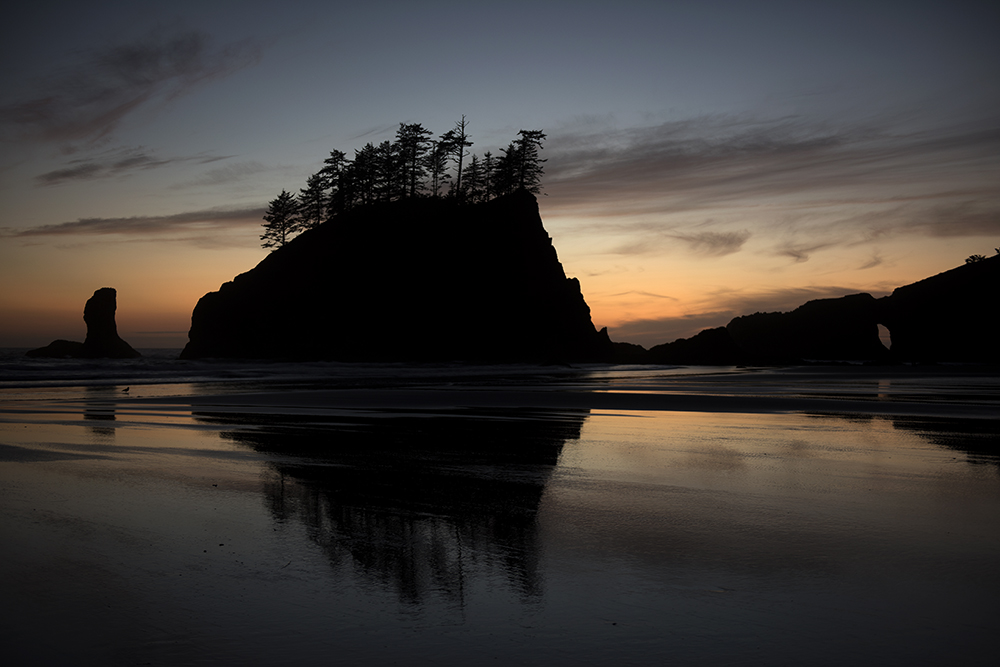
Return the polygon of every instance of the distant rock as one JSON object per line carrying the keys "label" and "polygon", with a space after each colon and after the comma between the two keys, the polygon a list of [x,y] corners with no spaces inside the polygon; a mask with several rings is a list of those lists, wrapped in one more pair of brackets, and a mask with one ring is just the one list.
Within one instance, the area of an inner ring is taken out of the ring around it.
{"label": "distant rock", "polygon": [[87,325],[87,336],[83,343],[73,341],[57,340],[45,347],[29,351],[25,356],[34,357],[73,358],[136,358],[142,356],[118,335],[115,318],[116,308],[116,290],[112,288],[101,288],[86,302],[84,310],[84,320]]}
{"label": "distant rock", "polygon": [[612,346],[606,330],[596,331],[577,279],[567,278],[539,216],[537,201],[529,192],[522,191],[481,204],[460,206],[438,199],[407,200],[356,209],[303,234],[266,257],[256,267],[201,298],[193,312],[189,340],[181,358],[230,357],[389,361],[573,362],[610,360]]}
{"label": "distant rock", "polygon": [[[757,313],[733,318],[725,328],[705,330],[693,337],[653,347],[644,355],[633,353],[629,362],[691,365],[780,364],[813,361],[825,362],[920,363],[957,362],[1000,363],[1000,330],[996,313],[996,295],[1000,293],[1000,254],[963,265],[929,278],[898,288],[889,296],[878,299],[864,293],[811,301],[790,312]],[[888,350],[879,340],[879,324],[889,329],[892,347]]]}
{"label": "distant rock", "polygon": [[648,352],[647,359],[648,363],[675,365],[737,365],[747,363],[748,355],[733,339],[726,327],[717,328],[704,330],[692,338],[682,339],[652,347]]}
{"label": "distant rock", "polygon": [[788,313],[760,313],[734,318],[726,327],[733,340],[753,363],[786,363],[807,360],[836,361],[888,361],[889,352],[879,339],[877,310],[879,302],[869,294],[861,293],[837,298],[812,300]]}
{"label": "distant rock", "polygon": [[618,342],[616,341],[612,343],[612,356],[611,361],[617,364],[638,364],[649,363],[649,353],[645,348],[640,345],[624,342]]}

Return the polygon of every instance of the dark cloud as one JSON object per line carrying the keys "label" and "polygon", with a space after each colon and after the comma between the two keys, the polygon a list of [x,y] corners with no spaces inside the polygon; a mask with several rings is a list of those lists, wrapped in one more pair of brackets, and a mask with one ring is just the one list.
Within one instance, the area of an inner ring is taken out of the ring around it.
{"label": "dark cloud", "polygon": [[262,50],[257,42],[243,41],[216,48],[205,34],[196,31],[154,32],[131,43],[105,47],[76,55],[73,64],[41,80],[31,97],[0,107],[0,124],[7,130],[25,137],[47,141],[92,141],[109,135],[126,116],[141,106],[154,101],[166,101],[183,95],[201,83],[226,76],[259,61]]}
{"label": "dark cloud", "polygon": [[677,234],[676,238],[688,243],[692,250],[700,254],[715,257],[723,256],[738,252],[751,235],[748,230],[734,232],[703,232],[692,234]]}
{"label": "dark cloud", "polygon": [[44,186],[59,185],[67,182],[105,178],[124,175],[134,171],[152,169],[175,163],[207,163],[226,158],[215,156],[204,156],[161,158],[141,147],[112,149],[86,159],[75,159],[68,162],[68,166],[38,175],[34,180],[39,184]]}
{"label": "dark cloud", "polygon": [[87,218],[74,221],[49,225],[23,230],[8,232],[7,236],[23,238],[51,236],[86,235],[105,235],[114,234],[147,236],[153,234],[162,234],[182,232],[202,232],[209,229],[237,228],[260,225],[265,209],[261,207],[240,209],[216,209],[188,212],[165,216],[138,216],[123,218]]}
{"label": "dark cloud", "polygon": [[775,250],[777,255],[791,258],[794,262],[799,263],[807,261],[814,252],[831,246],[831,243],[796,243],[786,242],[777,246]]}

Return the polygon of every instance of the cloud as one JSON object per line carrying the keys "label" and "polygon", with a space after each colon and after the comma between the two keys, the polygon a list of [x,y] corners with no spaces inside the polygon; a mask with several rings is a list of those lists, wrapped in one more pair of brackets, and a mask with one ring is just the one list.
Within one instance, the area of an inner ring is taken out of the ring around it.
{"label": "cloud", "polygon": [[945,206],[937,206],[926,211],[920,221],[930,236],[939,237],[974,236],[989,236],[996,237],[1000,236],[1000,206],[979,206],[969,203],[964,203],[959,205]]}
{"label": "cloud", "polygon": [[85,218],[74,221],[9,232],[4,235],[17,238],[50,237],[76,235],[138,235],[165,234],[183,232],[198,232],[260,225],[265,207],[237,209],[213,209],[181,213],[164,216],[138,216],[118,218]]}
{"label": "cloud", "polygon": [[226,165],[206,171],[195,180],[182,182],[171,186],[171,189],[182,189],[194,187],[222,185],[240,181],[247,177],[268,170],[266,166],[260,162],[251,160]]}
{"label": "cloud", "polygon": [[114,45],[77,54],[72,65],[41,79],[32,95],[25,99],[0,107],[0,127],[30,139],[59,142],[96,140],[109,135],[125,117],[140,107],[158,101],[162,103],[184,95],[202,83],[227,76],[259,61],[263,49],[257,42],[246,40],[214,48],[209,37],[199,31],[175,31],[171,33],[157,30],[131,43]]}
{"label": "cloud", "polygon": [[[553,130],[546,146],[546,207],[554,214],[600,218],[638,216],[676,230],[682,213],[689,222],[692,214],[739,220],[741,216],[773,219],[772,226],[781,228],[782,219],[817,223],[826,218],[839,217],[845,224],[827,228],[827,243],[845,243],[866,233],[872,223],[887,233],[914,231],[930,235],[974,235],[996,233],[1000,196],[995,184],[1000,178],[1000,123],[943,127],[899,134],[876,122],[839,126],[791,117],[767,120],[730,116],[708,116],[623,130],[587,124]],[[692,248],[708,254],[738,251],[740,237],[689,236]],[[801,261],[807,257],[811,249],[789,246],[784,253]],[[875,222],[866,214],[896,208],[897,216]],[[622,245],[631,252],[642,250],[642,243]]]}
{"label": "cloud", "polygon": [[779,245],[775,251],[777,255],[791,258],[794,262],[799,263],[807,261],[814,252],[829,247],[834,244],[828,243],[823,243],[799,244],[790,242],[786,242]]}
{"label": "cloud", "polygon": [[687,243],[697,253],[714,257],[719,257],[738,252],[751,235],[749,231],[744,230],[737,232],[702,232],[694,234],[678,234],[674,236]]}
{"label": "cloud", "polygon": [[156,168],[175,163],[193,162],[203,164],[227,158],[229,156],[204,156],[161,158],[141,147],[127,147],[109,150],[93,157],[68,161],[68,166],[41,174],[35,177],[36,183],[43,186],[53,186],[75,181],[100,179],[124,175],[131,172]]}

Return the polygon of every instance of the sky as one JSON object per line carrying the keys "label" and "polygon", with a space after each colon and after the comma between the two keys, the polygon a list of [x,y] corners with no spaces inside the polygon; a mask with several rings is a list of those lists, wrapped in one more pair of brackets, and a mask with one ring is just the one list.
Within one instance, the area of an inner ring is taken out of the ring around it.
{"label": "sky", "polygon": [[282,189],[297,192],[333,149],[347,152],[392,138],[400,123],[420,123],[440,136],[465,114],[475,153],[498,152],[523,129],[543,129],[545,168],[539,211],[568,275],[578,277],[597,327],[608,326],[612,339],[651,347],[757,311],[789,310],[809,300],[866,291],[876,296],[961,264],[971,254],[993,255],[1000,240],[1000,9],[991,2],[711,2],[516,2],[299,2],[241,1],[49,2],[41,0],[5,10],[0,47],[0,347],[37,347],[57,338],[84,339],[83,304],[100,286],[118,289],[118,332],[135,347],[182,347],[196,301],[265,257],[259,238],[264,208]]}

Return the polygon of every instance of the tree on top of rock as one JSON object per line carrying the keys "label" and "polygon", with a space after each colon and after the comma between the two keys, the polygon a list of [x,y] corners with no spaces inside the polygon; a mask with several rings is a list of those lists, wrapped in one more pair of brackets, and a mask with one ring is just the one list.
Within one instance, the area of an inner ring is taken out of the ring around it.
{"label": "tree on top of rock", "polygon": [[300,222],[298,218],[299,205],[294,195],[282,189],[281,194],[270,202],[263,218],[265,222],[263,226],[265,231],[260,237],[263,248],[280,248],[290,239],[291,235],[300,230]]}
{"label": "tree on top of rock", "polygon": [[546,160],[540,159],[539,152],[542,148],[541,143],[547,136],[540,130],[522,130],[518,133],[520,138],[514,141],[516,149],[516,170],[519,189],[523,188],[534,194],[539,194],[541,187],[541,177],[544,172],[542,165]]}

